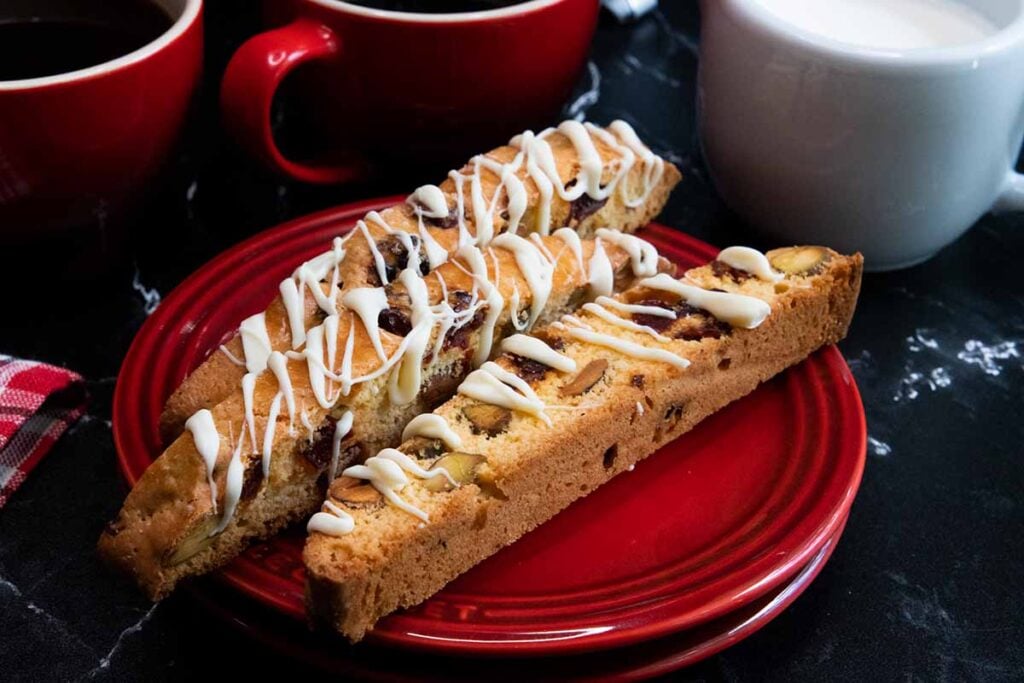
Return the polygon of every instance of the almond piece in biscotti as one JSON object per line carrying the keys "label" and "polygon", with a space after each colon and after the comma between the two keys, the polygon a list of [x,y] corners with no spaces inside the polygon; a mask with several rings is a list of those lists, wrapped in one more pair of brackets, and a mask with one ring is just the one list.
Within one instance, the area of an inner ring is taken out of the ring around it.
{"label": "almond piece in biscotti", "polygon": [[165,556],[163,562],[165,566],[174,566],[186,561],[211,545],[214,539],[213,532],[219,522],[216,516],[210,515],[205,518],[195,527],[178,543],[173,547],[173,551]]}
{"label": "almond piece in biscotti", "polygon": [[[478,468],[486,461],[482,455],[454,452],[445,455],[431,466],[430,470],[445,469],[452,478],[460,485],[474,483]],[[452,489],[451,483],[445,477],[434,477],[426,481],[425,487],[432,491],[442,491]]]}
{"label": "almond piece in biscotti", "polygon": [[335,479],[328,488],[330,497],[351,507],[370,507],[382,502],[383,498],[378,490],[361,480],[346,476],[342,476]]}
{"label": "almond piece in biscotti", "polygon": [[813,275],[818,273],[831,257],[829,251],[823,247],[813,246],[801,246],[776,249],[767,253],[766,255],[770,263],[775,269],[791,275]]}
{"label": "almond piece in biscotti", "polygon": [[609,362],[605,359],[597,359],[587,364],[572,380],[560,388],[560,392],[563,397],[579,396],[590,390],[603,377]]}
{"label": "almond piece in biscotti", "polygon": [[512,416],[510,411],[502,407],[486,404],[473,404],[463,409],[463,414],[472,425],[472,429],[475,434],[484,434],[493,437],[503,433],[507,428]]}

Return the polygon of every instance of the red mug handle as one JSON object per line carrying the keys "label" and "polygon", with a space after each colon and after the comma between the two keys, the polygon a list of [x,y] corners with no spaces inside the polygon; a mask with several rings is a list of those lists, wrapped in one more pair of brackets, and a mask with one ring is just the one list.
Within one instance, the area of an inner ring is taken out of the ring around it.
{"label": "red mug handle", "polygon": [[340,183],[365,176],[365,165],[357,160],[334,164],[305,164],[287,159],[276,144],[271,127],[271,107],[276,90],[291,71],[302,64],[319,60],[333,60],[339,58],[342,49],[340,40],[328,27],[308,19],[301,18],[288,25],[253,36],[238,49],[227,66],[220,93],[222,116],[228,129],[243,147],[253,153],[273,170],[300,181],[322,184]]}

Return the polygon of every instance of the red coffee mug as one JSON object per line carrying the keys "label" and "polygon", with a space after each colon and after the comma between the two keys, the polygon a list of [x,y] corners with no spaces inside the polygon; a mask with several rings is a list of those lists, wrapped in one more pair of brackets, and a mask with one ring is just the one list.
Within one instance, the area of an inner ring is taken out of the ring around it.
{"label": "red coffee mug", "polygon": [[[45,239],[57,230],[102,222],[114,215],[150,181],[168,157],[184,123],[191,98],[200,78],[202,59],[202,0],[160,0],[158,4],[171,15],[171,26],[152,42],[130,53],[95,66],[51,76],[19,80],[0,81],[0,245]],[[32,3],[25,17],[48,12],[67,20],[65,4],[44,1]],[[21,17],[0,11],[0,19],[17,19]]]}
{"label": "red coffee mug", "polygon": [[[276,17],[292,20],[290,24],[256,35],[240,47],[228,66],[221,89],[221,103],[226,126],[242,146],[274,170],[298,180],[316,183],[342,182],[367,175],[371,162],[459,158],[465,153],[485,149],[522,129],[545,124],[556,116],[583,68],[598,17],[599,0],[532,0],[495,10],[447,14],[432,14],[377,10],[338,0],[291,0]],[[326,160],[311,164],[285,157],[275,141],[271,125],[271,103],[282,81],[299,67],[300,96],[316,114]]]}

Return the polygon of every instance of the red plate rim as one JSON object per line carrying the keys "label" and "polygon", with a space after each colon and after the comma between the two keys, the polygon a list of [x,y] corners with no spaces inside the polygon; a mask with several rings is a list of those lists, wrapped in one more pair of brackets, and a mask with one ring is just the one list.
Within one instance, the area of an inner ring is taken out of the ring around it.
{"label": "red plate rim", "polygon": [[[826,543],[844,521],[859,484],[866,451],[866,424],[858,390],[840,353],[834,346],[817,353],[808,361],[848,390],[846,418],[854,421],[849,426],[858,441],[847,445],[859,454],[840,493],[819,504],[814,528],[804,528],[802,538],[788,546],[792,549],[783,560],[735,569],[731,589],[716,595],[698,608],[673,613],[671,601],[661,604],[661,619],[571,640],[552,640],[530,643],[502,640],[479,641],[466,635],[439,640],[422,633],[398,628],[377,628],[370,637],[378,642],[434,652],[515,656],[574,652],[626,645],[687,628],[728,613],[773,589],[798,572]],[[122,475],[133,485],[141,474],[138,452],[145,439],[130,429],[131,420],[138,422],[141,409],[131,404],[146,364],[146,349],[153,340],[173,329],[188,292],[218,273],[231,268],[241,259],[256,258],[267,239],[284,242],[287,238],[315,230],[325,225],[360,217],[367,211],[403,200],[400,196],[362,201],[315,213],[264,231],[223,252],[195,272],[166,297],[157,312],[143,324],[124,359],[114,394],[113,433]],[[265,569],[244,556],[219,572],[219,577],[234,588],[293,617],[304,618],[302,607],[293,595],[267,589],[261,577]],[[671,243],[711,259],[718,250],[703,242],[665,226],[653,224],[644,231],[653,243],[671,239]],[[406,616],[400,615],[392,619],[400,622]]]}
{"label": "red plate rim", "polygon": [[[528,680],[530,663],[538,661],[548,679],[562,679],[563,672],[573,672],[563,680],[613,683],[648,679],[669,674],[713,656],[751,636],[773,620],[803,594],[824,568],[837,547],[847,521],[843,519],[839,529],[811,559],[789,580],[753,602],[690,630],[673,633],[658,639],[595,654],[528,660],[504,660],[503,665],[514,667],[510,676]],[[383,670],[379,664],[380,649],[365,651],[359,646],[336,647],[333,641],[311,641],[309,634],[291,621],[284,623],[274,614],[261,614],[244,605],[225,605],[212,583],[193,587],[192,594],[203,607],[240,631],[284,655],[296,658],[335,674],[370,680],[420,680],[420,676],[406,678],[401,671]],[[443,680],[465,680],[467,676],[452,677],[449,671]],[[443,661],[433,660],[432,664],[443,666]]]}

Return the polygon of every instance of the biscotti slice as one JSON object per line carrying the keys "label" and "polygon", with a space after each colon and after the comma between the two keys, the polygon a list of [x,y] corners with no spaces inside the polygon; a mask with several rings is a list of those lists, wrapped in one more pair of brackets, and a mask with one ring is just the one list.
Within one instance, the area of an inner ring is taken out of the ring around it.
{"label": "biscotti slice", "polygon": [[472,368],[487,360],[498,342],[512,332],[551,320],[590,297],[619,290],[668,266],[651,246],[631,235],[600,230],[598,240],[581,240],[568,230],[548,237],[501,235],[485,250],[468,244],[427,277],[408,267],[389,286],[349,290],[342,298],[343,308],[309,330],[303,351],[271,354],[267,373],[244,375],[241,386],[211,410],[202,409],[187,421],[187,433],[176,439],[145,473],[99,541],[102,556],[132,576],[153,599],[167,594],[180,579],[208,571],[232,559],[252,540],[268,537],[291,521],[310,515],[323,500],[324,482],[346,466],[400,440],[402,428],[412,417],[446,400]]}
{"label": "biscotti slice", "polygon": [[[447,260],[456,249],[469,242],[485,248],[501,232],[550,234],[556,226],[567,226],[583,237],[591,237],[598,226],[613,225],[628,233],[650,221],[660,211],[680,176],[677,169],[649,151],[625,122],[617,121],[605,128],[569,121],[539,134],[523,133],[506,145],[476,157],[438,186],[421,186],[404,203],[367,215],[345,238],[337,238],[332,248],[299,268],[281,284],[280,295],[261,313],[244,320],[238,333],[190,374],[168,400],[161,418],[161,432],[168,441],[180,433],[186,420],[199,409],[212,407],[233,390],[246,372],[262,371],[271,352],[301,349],[306,331],[324,316],[335,313],[340,293],[355,288],[388,284],[407,266],[419,268],[425,274]],[[322,293],[320,283],[330,285]]]}
{"label": "biscotti slice", "polygon": [[846,257],[820,247],[799,247],[762,254],[743,248],[726,249],[714,263],[689,271],[681,281],[661,274],[614,298],[603,298],[531,337],[512,336],[503,343],[504,355],[471,374],[459,388],[459,395],[410,425],[401,449],[386,449],[332,482],[323,510],[312,517],[304,557],[307,573],[307,608],[313,620],[357,642],[384,614],[421,602],[463,572],[543,522],[722,407],[754,390],[760,383],[845,335],[858,295],[862,266],[860,255]]}

